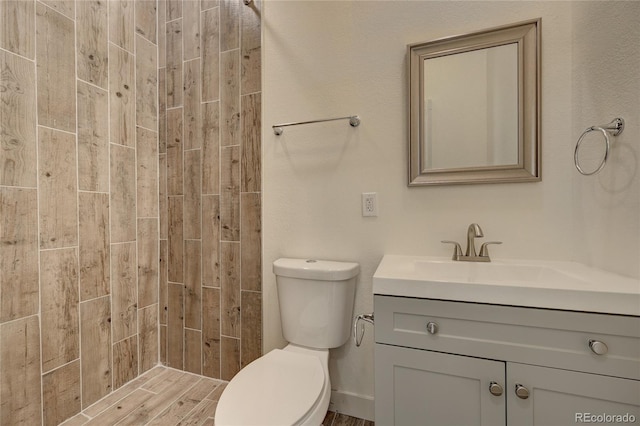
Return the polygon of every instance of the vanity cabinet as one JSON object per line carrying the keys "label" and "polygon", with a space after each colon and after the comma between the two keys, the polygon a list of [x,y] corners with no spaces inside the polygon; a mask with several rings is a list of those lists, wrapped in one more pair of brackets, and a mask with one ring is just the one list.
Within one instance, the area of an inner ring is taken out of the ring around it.
{"label": "vanity cabinet", "polygon": [[[640,422],[640,317],[601,314],[376,295],[375,300],[376,323],[375,328],[375,411],[376,425],[571,425],[582,422],[594,423],[598,416],[626,416]],[[615,418],[609,417],[599,424],[615,423]]]}

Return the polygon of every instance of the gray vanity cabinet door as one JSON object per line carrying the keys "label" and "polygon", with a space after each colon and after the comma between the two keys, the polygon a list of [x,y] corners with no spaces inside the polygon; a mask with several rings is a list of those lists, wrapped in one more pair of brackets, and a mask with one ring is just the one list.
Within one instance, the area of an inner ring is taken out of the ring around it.
{"label": "gray vanity cabinet door", "polygon": [[417,426],[415,425],[459,426],[488,425],[492,426],[505,425],[505,395],[495,396],[489,390],[491,382],[495,382],[503,388],[505,384],[505,363],[502,362],[380,344],[375,344],[375,424],[381,426],[400,425]]}
{"label": "gray vanity cabinet door", "polygon": [[[572,425],[583,423],[612,424],[637,423],[640,419],[640,381],[593,374],[513,363],[507,363],[507,387],[505,391],[507,398],[507,416],[509,425],[526,426],[551,425],[555,426]],[[612,417],[603,421],[590,416],[619,415],[635,416],[635,422],[617,420]],[[525,388],[520,390],[521,398],[514,393],[518,384]]]}

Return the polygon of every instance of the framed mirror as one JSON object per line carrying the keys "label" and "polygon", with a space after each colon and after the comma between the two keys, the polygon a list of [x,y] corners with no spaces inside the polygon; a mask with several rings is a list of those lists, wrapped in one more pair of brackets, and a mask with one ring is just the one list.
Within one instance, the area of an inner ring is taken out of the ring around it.
{"label": "framed mirror", "polygon": [[501,27],[408,45],[409,84],[410,186],[456,184],[467,184],[540,181],[540,18]]}

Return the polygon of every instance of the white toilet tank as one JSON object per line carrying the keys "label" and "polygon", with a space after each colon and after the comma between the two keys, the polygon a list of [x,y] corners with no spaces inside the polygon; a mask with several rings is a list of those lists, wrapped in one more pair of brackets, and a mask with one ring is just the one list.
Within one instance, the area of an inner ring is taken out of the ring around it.
{"label": "white toilet tank", "polygon": [[341,346],[349,339],[355,292],[356,278],[359,272],[359,263],[316,260],[282,258],[273,262],[273,271],[276,277],[282,327],[284,338],[290,343],[316,349],[327,349]]}

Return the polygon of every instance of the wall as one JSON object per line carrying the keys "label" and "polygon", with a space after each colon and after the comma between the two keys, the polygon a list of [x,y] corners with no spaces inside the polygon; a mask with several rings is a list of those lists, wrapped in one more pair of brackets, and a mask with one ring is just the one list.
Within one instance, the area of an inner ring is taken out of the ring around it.
{"label": "wall", "polygon": [[229,380],[244,366],[262,354],[261,215],[261,20],[260,2],[254,0],[249,7],[237,0],[168,0],[159,2],[161,26],[159,83],[160,103],[160,248],[161,258],[160,301],[160,359],[169,366],[212,377]]}
{"label": "wall", "polygon": [[[444,239],[463,241],[468,223],[479,222],[487,239],[504,241],[492,250],[492,257],[581,261],[632,277],[639,277],[637,157],[638,87],[637,2],[621,2],[606,25],[597,24],[596,16],[608,16],[608,2],[581,2],[389,1],[385,2],[269,1],[264,6],[264,267],[264,351],[285,345],[280,330],[277,297],[271,263],[280,256],[358,261],[362,267],[357,288],[355,313],[372,311],[372,276],[383,254],[405,254],[450,256],[450,247],[439,243]],[[408,44],[530,19],[542,17],[542,181],[537,183],[407,188],[408,151],[405,49]],[[334,403],[363,417],[372,415],[373,380],[372,328],[359,349],[350,342],[331,353],[330,364]],[[593,122],[607,121],[619,113],[629,117],[617,162],[623,163],[609,180],[581,180],[573,165],[573,148],[580,131]],[[325,118],[359,113],[363,123],[356,129],[341,122],[286,128],[283,136],[276,137],[268,126],[281,122]],[[378,192],[379,217],[361,218],[360,201],[361,192]],[[593,51],[604,52],[609,59],[594,63]]]}
{"label": "wall", "polygon": [[96,1],[0,1],[0,143],[0,424],[57,424],[158,363],[158,249],[157,72],[156,1]]}
{"label": "wall", "polygon": [[[574,252],[578,261],[633,277],[640,277],[640,148],[638,144],[640,131],[640,25],[640,2],[581,2],[572,5],[574,37],[572,53],[573,78],[572,83],[572,140],[573,144],[588,126],[606,124],[616,117],[624,117],[626,125],[623,134],[611,139],[611,155],[605,167],[598,175],[588,176],[573,173],[573,206]],[[585,138],[584,155],[593,154],[598,163],[602,157],[603,138],[592,133]]]}

